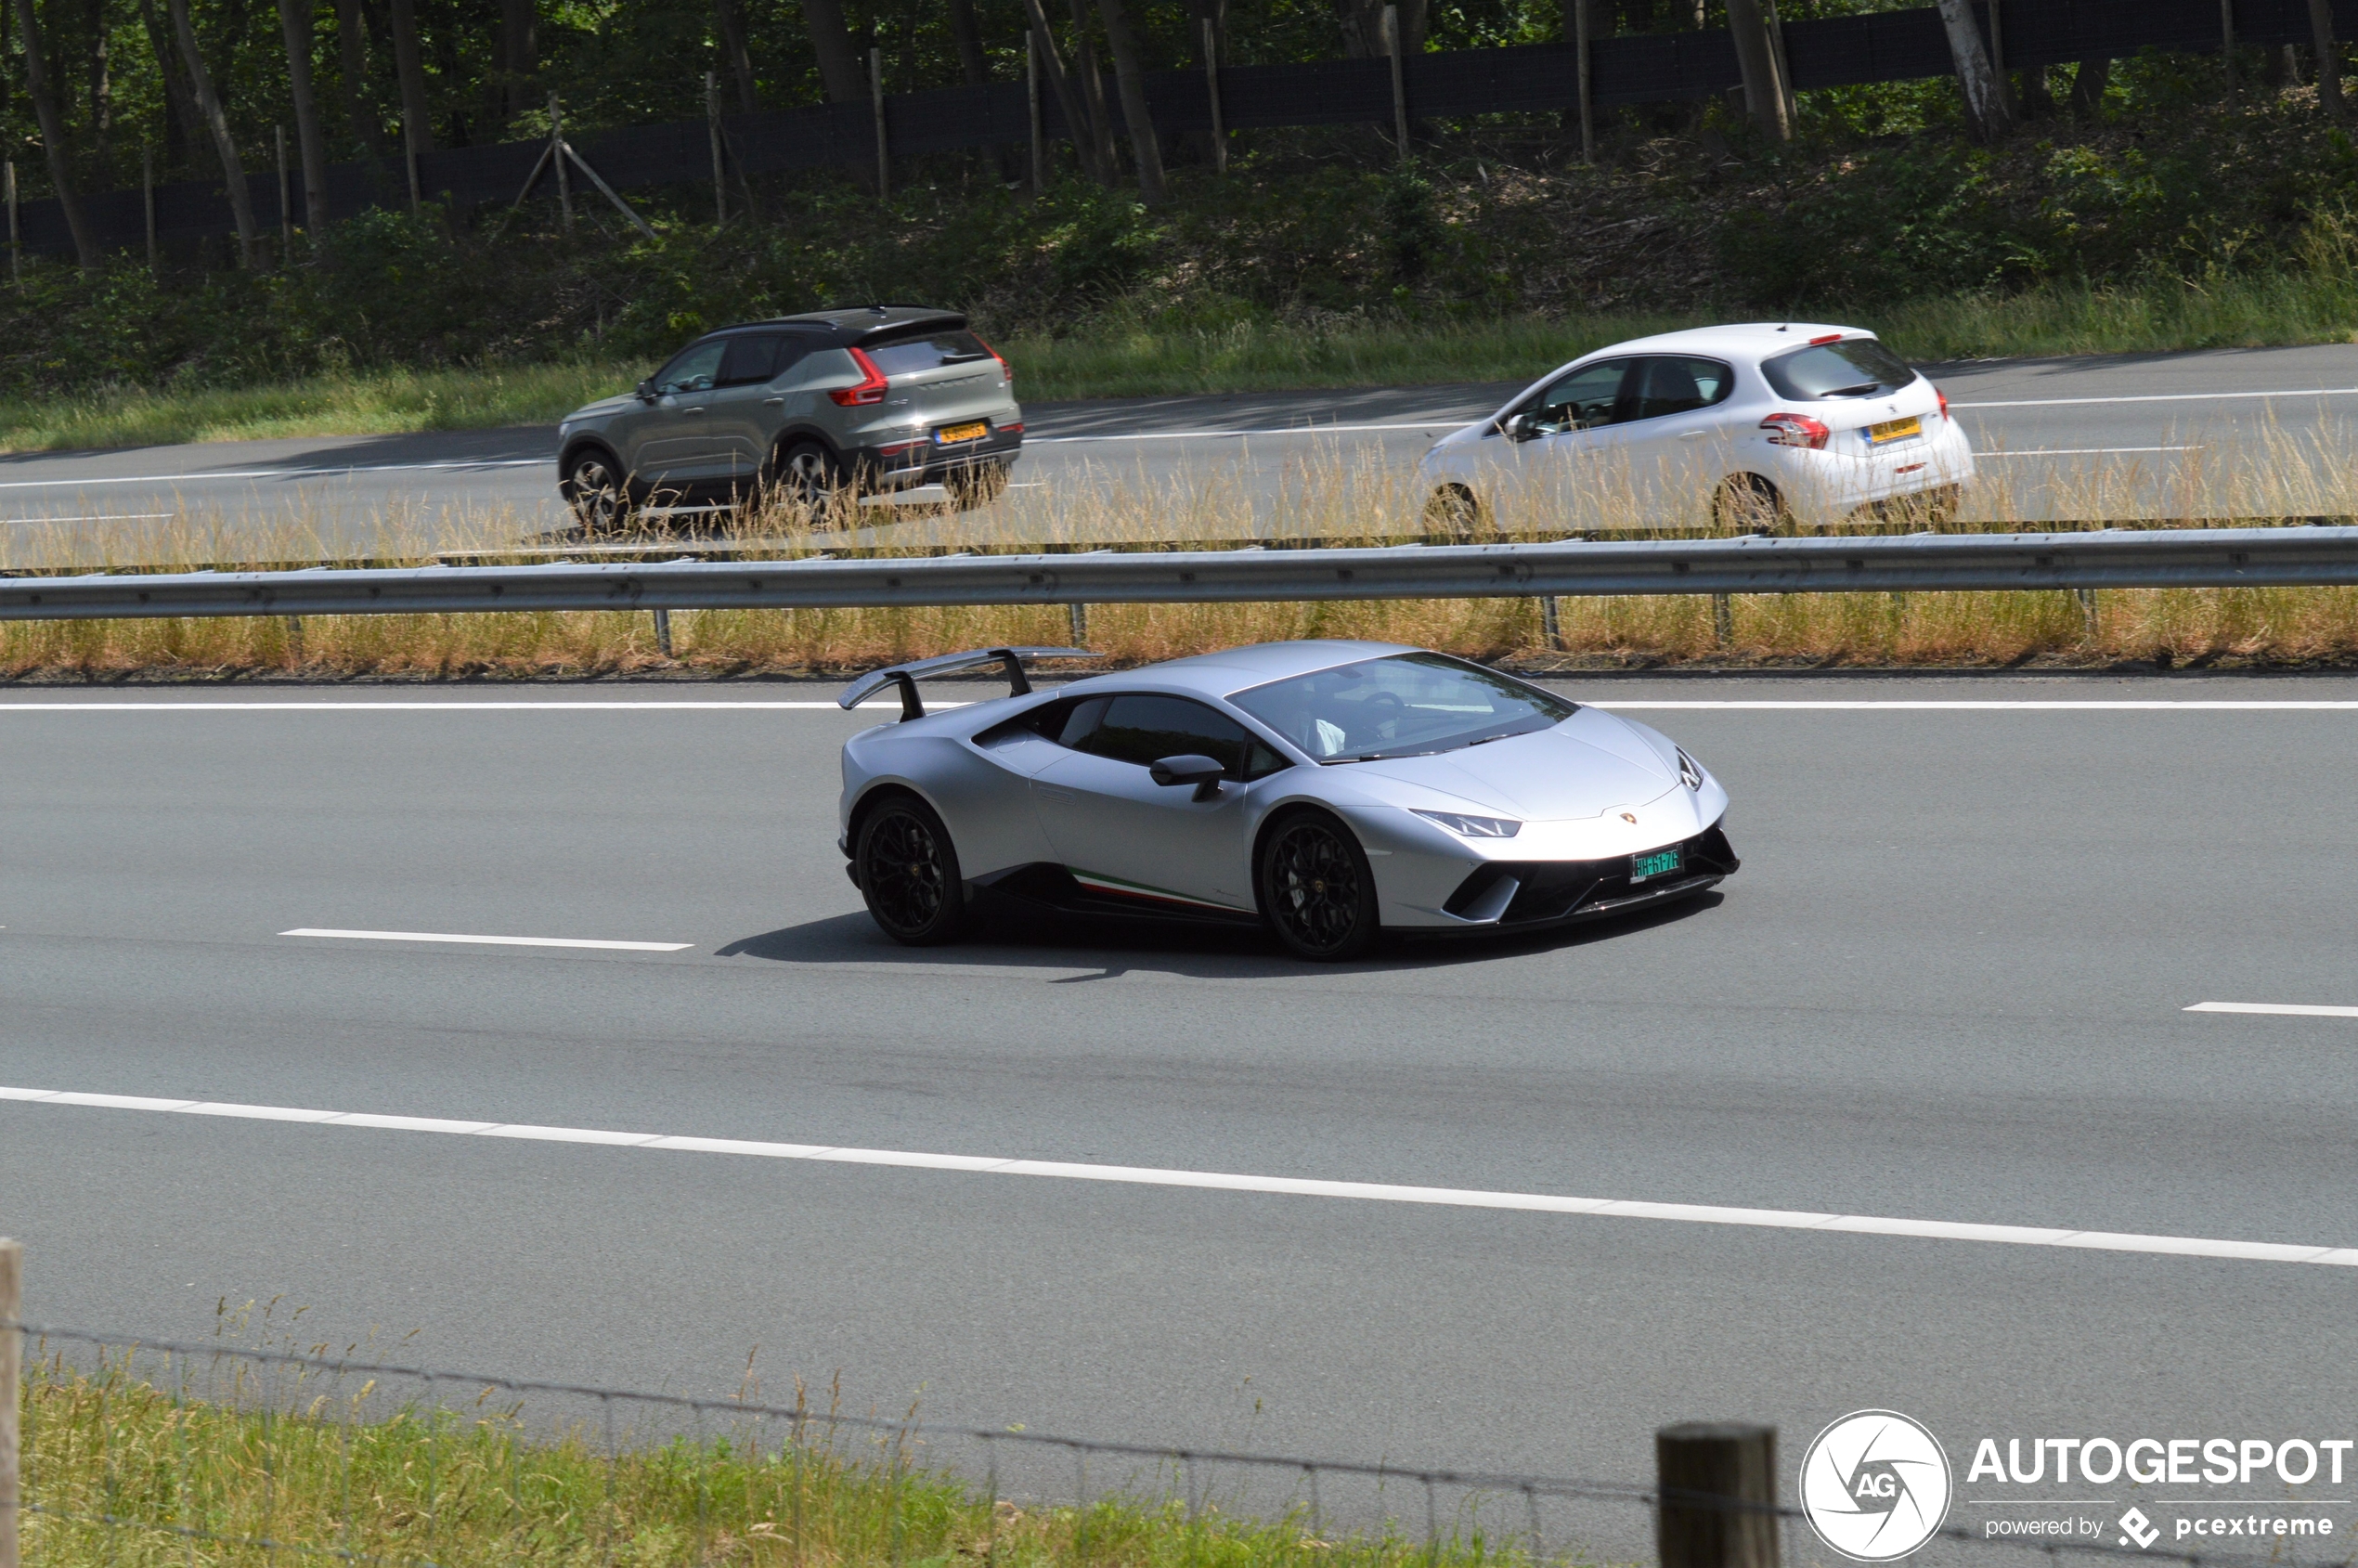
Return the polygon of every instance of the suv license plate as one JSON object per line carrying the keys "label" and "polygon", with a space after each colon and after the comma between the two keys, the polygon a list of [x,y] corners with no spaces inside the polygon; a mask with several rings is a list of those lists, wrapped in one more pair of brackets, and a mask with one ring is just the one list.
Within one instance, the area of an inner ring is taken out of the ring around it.
{"label": "suv license plate", "polygon": [[936,444],[944,446],[979,440],[989,434],[989,425],[984,421],[939,428],[934,434]]}
{"label": "suv license plate", "polygon": [[1870,446],[1876,447],[1918,437],[1922,434],[1921,419],[1913,417],[1871,425],[1867,431]]}
{"label": "suv license plate", "polygon": [[1671,848],[1632,857],[1629,879],[1632,885],[1681,870],[1682,853],[1680,847]]}

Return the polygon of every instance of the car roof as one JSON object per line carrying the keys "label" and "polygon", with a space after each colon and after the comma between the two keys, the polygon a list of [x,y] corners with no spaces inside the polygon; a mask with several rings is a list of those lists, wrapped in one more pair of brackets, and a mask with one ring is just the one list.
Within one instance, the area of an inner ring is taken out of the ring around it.
{"label": "car roof", "polygon": [[1240,646],[1074,682],[1062,690],[1081,693],[1128,689],[1180,691],[1224,698],[1228,694],[1276,680],[1365,659],[1422,651],[1411,645],[1355,640],[1305,640]]}
{"label": "car roof", "polygon": [[1807,347],[1812,339],[1833,335],[1846,337],[1872,337],[1866,329],[1832,324],[1794,321],[1727,324],[1684,330],[1621,343],[1580,357],[1589,359],[1638,353],[1691,353],[1750,358],[1756,361],[1790,348]]}
{"label": "car roof", "polygon": [[712,335],[783,326],[825,329],[844,343],[862,343],[915,330],[965,329],[968,319],[965,314],[926,306],[876,305],[872,306],[810,312],[733,324]]}

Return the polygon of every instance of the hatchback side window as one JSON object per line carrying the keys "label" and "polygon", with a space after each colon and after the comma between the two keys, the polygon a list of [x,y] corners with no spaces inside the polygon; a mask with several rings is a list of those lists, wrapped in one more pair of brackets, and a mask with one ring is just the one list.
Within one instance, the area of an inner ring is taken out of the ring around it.
{"label": "hatchback side window", "polygon": [[1184,698],[1156,694],[1127,694],[1111,697],[1093,730],[1074,744],[1076,749],[1112,759],[1144,766],[1163,758],[1194,754],[1212,757],[1223,763],[1227,778],[1247,778],[1254,746],[1253,737],[1237,721],[1202,704]]}
{"label": "hatchback side window", "polygon": [[723,387],[755,384],[768,382],[777,373],[780,352],[786,343],[783,335],[771,333],[749,333],[737,335],[728,340],[715,384]]}
{"label": "hatchback side window", "polygon": [[692,345],[678,356],[654,378],[655,391],[659,395],[709,390],[714,384],[727,344],[725,340],[716,339]]}
{"label": "hatchback side window", "polygon": [[1707,408],[1726,398],[1732,388],[1732,373],[1729,366],[1717,361],[1683,356],[1652,356],[1637,361],[1626,389],[1627,394],[1614,422],[1652,419]]}
{"label": "hatchback side window", "polygon": [[1535,416],[1534,430],[1543,434],[1558,434],[1597,427],[1613,422],[1626,370],[1641,361],[1623,360],[1602,361],[1575,369],[1546,388],[1531,410]]}

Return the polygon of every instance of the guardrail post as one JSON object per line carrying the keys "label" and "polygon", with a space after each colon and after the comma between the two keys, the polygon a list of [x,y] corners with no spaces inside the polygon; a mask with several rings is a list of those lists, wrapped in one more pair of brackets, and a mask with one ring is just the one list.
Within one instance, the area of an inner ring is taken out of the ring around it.
{"label": "guardrail post", "polygon": [[2097,590],[2084,589],[2074,590],[2081,615],[2084,637],[2092,643],[2098,638],[2100,630],[2100,620]]}
{"label": "guardrail post", "polygon": [[0,1327],[0,1568],[20,1568],[19,1520],[20,1502],[20,1468],[21,1332],[13,1326],[21,1321],[21,1244],[0,1237],[0,1323],[9,1327]]}
{"label": "guardrail post", "polygon": [[303,664],[304,657],[303,617],[295,616],[283,616],[283,624],[288,652],[292,662],[297,665]]}
{"label": "guardrail post", "polygon": [[1554,595],[1541,595],[1539,601],[1544,644],[1551,651],[1561,652],[1563,647],[1560,626],[1558,597]]}
{"label": "guardrail post", "polygon": [[1780,1558],[1776,1495],[1775,1428],[1745,1423],[1694,1422],[1665,1427],[1657,1432],[1657,1531],[1660,1568],[1778,1568]]}
{"label": "guardrail post", "polygon": [[656,608],[652,613],[659,651],[667,659],[673,655],[673,644],[667,608]]}
{"label": "guardrail post", "polygon": [[1087,646],[1087,616],[1085,604],[1076,602],[1068,604],[1071,645],[1077,648]]}
{"label": "guardrail post", "polygon": [[1724,649],[1733,641],[1731,596],[1725,593],[1713,594],[1713,617],[1715,644]]}

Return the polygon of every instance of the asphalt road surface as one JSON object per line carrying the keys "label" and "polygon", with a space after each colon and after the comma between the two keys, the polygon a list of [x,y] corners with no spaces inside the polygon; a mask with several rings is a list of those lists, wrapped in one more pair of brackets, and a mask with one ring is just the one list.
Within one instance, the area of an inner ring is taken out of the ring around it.
{"label": "asphalt road surface", "polygon": [[[1535,940],[1409,946],[1350,966],[1302,966],[1247,939],[1011,924],[942,952],[900,951],[871,928],[833,845],[837,744],[862,723],[808,686],[21,691],[0,702],[0,1086],[553,1127],[2331,1248],[2358,1246],[2358,977],[2348,959],[2358,866],[2344,792],[2358,699],[2346,679],[1590,680],[1567,688],[1657,723],[1726,780],[1743,871],[1717,894],[1664,916]],[[512,1374],[725,1395],[757,1345],[770,1392],[841,1374],[847,1407],[1107,1437],[1642,1481],[1658,1423],[1705,1417],[1777,1422],[1789,1468],[1809,1432],[1863,1406],[1905,1410],[1966,1454],[1976,1436],[2351,1436],[2353,1270],[2324,1263],[1784,1228],[648,1149],[0,1099],[0,1229],[28,1243],[29,1315],[170,1338],[207,1337],[222,1298],[306,1306],[305,1341],[415,1333],[405,1356]],[[679,944],[660,952],[284,934],[298,929]],[[2344,1016],[2186,1011],[2200,1003],[2341,1008]],[[1641,1516],[1597,1527],[1603,1549],[1644,1549]]]}
{"label": "asphalt road surface", "polygon": [[[2305,511],[2312,505],[2284,476],[2312,471],[2334,486],[2358,452],[2358,345],[1932,366],[1981,455],[1981,478],[1967,514],[2029,519],[2218,512],[2257,495]],[[18,560],[51,536],[91,541],[191,527],[223,531],[222,555],[269,538],[288,558],[386,549],[405,538],[411,549],[511,543],[563,531],[569,522],[554,492],[553,430],[530,428],[395,436],[289,439],[97,453],[0,457],[0,527]],[[1039,538],[1066,526],[1171,537],[1178,530],[1236,535],[1331,528],[1290,503],[1309,489],[1334,493],[1337,481],[1407,472],[1434,437],[1496,410],[1522,383],[1029,404],[1030,438],[1013,493],[997,507],[952,520],[872,505],[866,538]]]}

